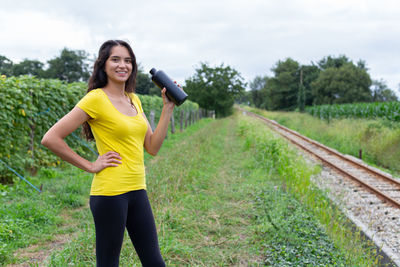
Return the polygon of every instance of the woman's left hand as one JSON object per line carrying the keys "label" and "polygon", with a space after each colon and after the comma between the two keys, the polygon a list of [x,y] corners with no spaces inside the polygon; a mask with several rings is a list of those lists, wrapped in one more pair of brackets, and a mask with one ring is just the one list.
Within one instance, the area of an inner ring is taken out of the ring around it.
{"label": "woman's left hand", "polygon": [[[176,106],[175,105],[166,95],[166,89],[165,87],[161,90],[162,100],[163,98],[163,103],[165,107],[168,107],[172,109]],[[174,80],[175,85],[176,83],[178,87],[182,90],[183,90],[180,84],[177,84],[176,80],[175,82]]]}
{"label": "woman's left hand", "polygon": [[169,107],[173,109],[175,104],[166,96],[166,88],[164,87],[161,91],[162,98],[163,100],[163,104],[165,107]]}

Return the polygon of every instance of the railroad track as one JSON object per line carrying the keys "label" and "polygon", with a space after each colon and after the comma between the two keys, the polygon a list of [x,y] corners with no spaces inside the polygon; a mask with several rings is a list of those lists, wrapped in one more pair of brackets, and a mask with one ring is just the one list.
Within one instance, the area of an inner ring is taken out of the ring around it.
{"label": "railroad track", "polygon": [[394,179],[388,174],[367,165],[360,160],[350,156],[342,154],[281,125],[274,121],[248,111],[239,109],[249,115],[255,117],[263,121],[271,128],[313,157],[322,162],[323,167],[321,174],[312,178],[314,183],[323,190],[327,190],[328,195],[346,214],[351,221],[371,240],[375,243],[383,259],[383,266],[400,266],[400,184],[399,180]]}
{"label": "railroad track", "polygon": [[389,204],[396,208],[400,209],[400,181],[393,178],[387,174],[376,170],[348,156],[342,154],[336,151],[283,126],[272,120],[266,118],[254,113],[243,110],[251,116],[255,117],[264,121],[272,128],[291,142],[298,146],[320,160],[326,165],[356,182],[364,188],[377,196],[381,201]]}

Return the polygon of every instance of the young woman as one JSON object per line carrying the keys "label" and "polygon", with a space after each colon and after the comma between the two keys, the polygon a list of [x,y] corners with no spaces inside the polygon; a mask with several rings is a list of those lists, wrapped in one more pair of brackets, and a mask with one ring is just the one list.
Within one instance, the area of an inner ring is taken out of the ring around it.
{"label": "young woman", "polygon": [[[137,66],[135,56],[129,44],[120,40],[109,40],[102,45],[88,84],[88,92],[77,104],[73,109],[48,130],[42,140],[42,144],[51,150],[62,159],[88,172],[94,173],[90,195],[90,207],[94,220],[96,232],[96,252],[97,266],[118,266],[125,227],[127,228],[129,235],[143,266],[165,266],[160,252],[154,219],[146,191],[145,174],[143,155],[143,147],[150,155],[156,155],[160,148],[166,135],[170,118],[175,105],[165,95],[165,87],[162,91],[163,107],[157,128],[153,132],[143,111],[138,96],[134,94],[137,71]],[[65,143],[64,138],[82,125],[86,136],[89,140],[94,138],[100,156],[93,162],[88,161],[77,154]]]}

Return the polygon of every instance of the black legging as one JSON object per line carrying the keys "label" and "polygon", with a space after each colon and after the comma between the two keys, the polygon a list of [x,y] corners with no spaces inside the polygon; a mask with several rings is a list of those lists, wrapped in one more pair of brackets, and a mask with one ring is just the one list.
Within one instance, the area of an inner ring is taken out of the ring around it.
{"label": "black legging", "polygon": [[113,267],[119,265],[119,259],[125,227],[127,228],[131,240],[143,266],[165,266],[160,252],[154,219],[150,204],[145,190],[138,190],[115,196],[90,196],[90,206],[94,219],[96,231],[96,258],[98,267]]}

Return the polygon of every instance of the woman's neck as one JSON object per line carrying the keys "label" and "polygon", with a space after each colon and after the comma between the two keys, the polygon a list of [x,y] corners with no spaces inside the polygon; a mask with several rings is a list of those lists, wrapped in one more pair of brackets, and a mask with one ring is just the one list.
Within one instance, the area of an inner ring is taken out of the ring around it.
{"label": "woman's neck", "polygon": [[103,90],[107,91],[110,95],[118,97],[124,97],[125,95],[125,84],[123,83],[114,83],[109,81],[106,86],[103,87]]}

